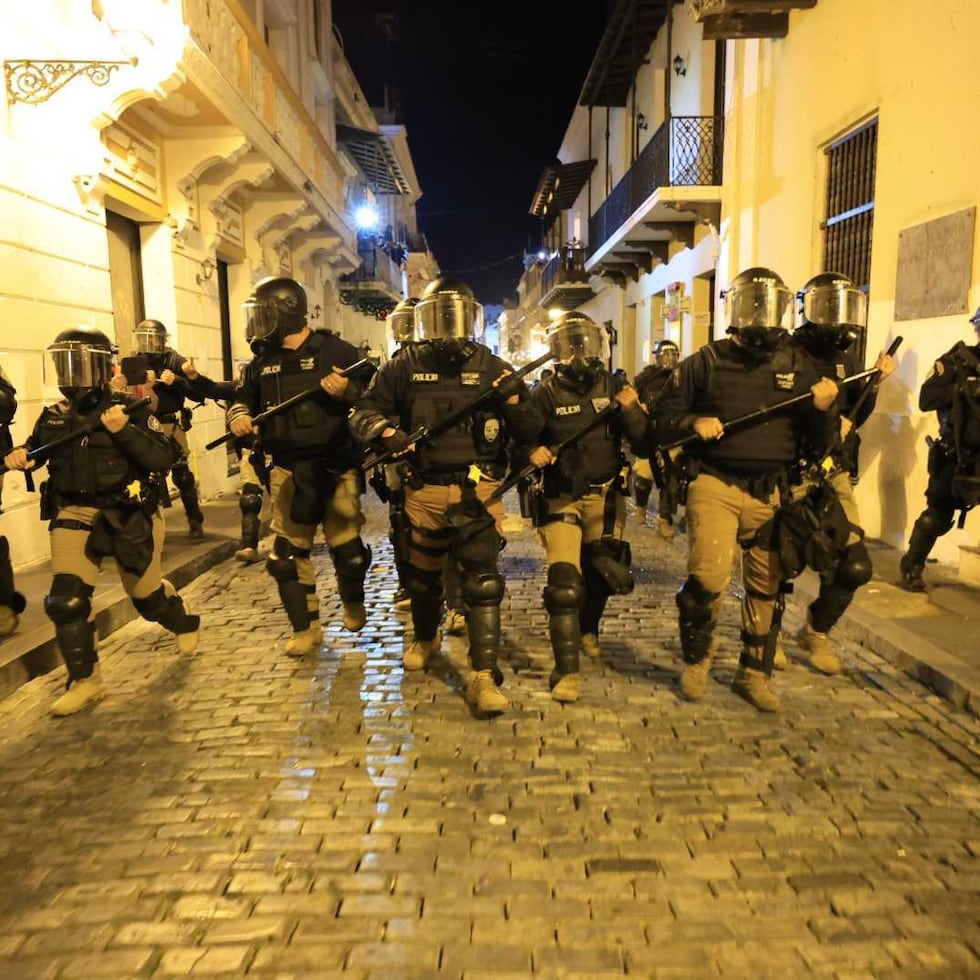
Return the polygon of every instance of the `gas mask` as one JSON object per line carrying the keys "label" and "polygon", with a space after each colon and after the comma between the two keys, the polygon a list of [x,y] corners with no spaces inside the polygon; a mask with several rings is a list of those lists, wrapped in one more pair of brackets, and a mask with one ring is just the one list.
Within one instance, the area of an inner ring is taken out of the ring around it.
{"label": "gas mask", "polygon": [[748,326],[729,330],[738,340],[740,346],[748,355],[758,360],[768,360],[778,349],[784,345],[789,335],[787,329],[761,326]]}

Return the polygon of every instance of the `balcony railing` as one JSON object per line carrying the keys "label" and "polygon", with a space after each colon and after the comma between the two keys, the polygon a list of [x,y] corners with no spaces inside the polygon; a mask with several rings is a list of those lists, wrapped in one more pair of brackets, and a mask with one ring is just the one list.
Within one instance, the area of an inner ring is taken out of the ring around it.
{"label": "balcony railing", "polygon": [[719,186],[722,180],[723,138],[723,118],[714,116],[675,116],[667,120],[658,128],[632,165],[590,220],[589,227],[591,253],[603,245],[659,187],[682,186]]}
{"label": "balcony railing", "polygon": [[380,284],[398,296],[402,296],[402,273],[400,267],[378,244],[358,247],[358,253],[362,263],[356,271],[341,276],[341,281],[346,284],[356,284],[355,288],[361,289],[366,284]]}
{"label": "balcony railing", "polygon": [[582,245],[574,246],[567,243],[555,254],[545,266],[541,275],[541,292],[543,297],[547,297],[557,286],[576,285],[588,286],[588,274],[585,268],[585,249]]}

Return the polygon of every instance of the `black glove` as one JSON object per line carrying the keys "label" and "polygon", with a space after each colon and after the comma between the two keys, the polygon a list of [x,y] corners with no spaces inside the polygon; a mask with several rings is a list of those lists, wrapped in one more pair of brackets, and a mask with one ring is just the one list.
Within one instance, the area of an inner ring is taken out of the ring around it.
{"label": "black glove", "polygon": [[382,436],[382,440],[386,451],[398,454],[404,452],[411,444],[408,435],[401,430],[396,428],[393,433],[387,436]]}
{"label": "black glove", "polygon": [[525,390],[525,385],[523,379],[513,374],[509,374],[496,384],[497,395],[503,402],[516,395],[521,395]]}

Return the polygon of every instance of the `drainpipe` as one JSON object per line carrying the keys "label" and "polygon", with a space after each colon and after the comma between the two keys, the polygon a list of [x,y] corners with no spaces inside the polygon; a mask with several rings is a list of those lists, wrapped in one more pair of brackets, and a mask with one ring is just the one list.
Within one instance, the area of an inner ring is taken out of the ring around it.
{"label": "drainpipe", "polygon": [[[666,55],[664,101],[664,121],[669,121],[671,114],[671,84],[672,50],[673,0],[668,3],[665,22],[666,34]],[[670,133],[668,127],[668,147]]]}

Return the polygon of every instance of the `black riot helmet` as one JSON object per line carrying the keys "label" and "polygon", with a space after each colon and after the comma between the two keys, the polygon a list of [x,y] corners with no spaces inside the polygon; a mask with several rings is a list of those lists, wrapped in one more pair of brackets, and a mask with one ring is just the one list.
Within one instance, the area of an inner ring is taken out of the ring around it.
{"label": "black riot helmet", "polygon": [[306,292],[300,283],[289,277],[269,277],[256,284],[243,306],[246,316],[246,337],[254,353],[261,354],[277,349],[286,335],[300,332],[306,325],[308,306]]}
{"label": "black riot helmet", "polygon": [[655,345],[654,350],[655,361],[658,367],[664,367],[672,370],[677,365],[679,358],[679,348],[676,343],[668,339],[659,340]]}
{"label": "black riot helmet", "polygon": [[167,329],[161,321],[153,319],[145,319],[137,325],[134,334],[137,352],[144,354],[159,354],[165,352],[169,335]]}
{"label": "black riot helmet", "polygon": [[738,274],[724,292],[727,332],[735,337],[744,350],[763,359],[767,358],[788,338],[788,328],[792,315],[792,293],[778,274],[766,267],[753,267]]}
{"label": "black riot helmet", "polygon": [[470,287],[459,281],[446,277],[438,277],[426,287],[414,308],[415,340],[430,343],[434,352],[450,365],[461,365],[473,352],[475,343],[483,334],[483,307],[476,299]]}
{"label": "black riot helmet", "polygon": [[844,274],[833,272],[823,272],[811,278],[798,293],[798,326],[821,352],[845,351],[856,341],[867,324],[867,296]]}
{"label": "black riot helmet", "polygon": [[0,367],[0,426],[9,425],[12,423],[17,411],[16,390]]}
{"label": "black riot helmet", "polygon": [[556,319],[547,334],[547,341],[554,359],[556,372],[574,383],[593,382],[600,372],[605,369],[609,354],[607,333],[602,327],[586,315],[575,310],[563,314]]}
{"label": "black riot helmet", "polygon": [[399,302],[394,308],[387,318],[390,340],[394,346],[411,343],[415,340],[415,307],[420,300],[416,297],[409,297]]}
{"label": "black riot helmet", "polygon": [[48,356],[45,362],[46,373],[45,382],[55,384],[61,391],[63,395],[81,405],[97,402],[103,386],[107,385],[112,375],[113,345],[105,333],[91,326],[78,326],[63,330],[47,348]]}

